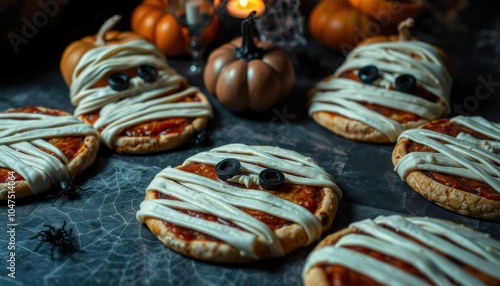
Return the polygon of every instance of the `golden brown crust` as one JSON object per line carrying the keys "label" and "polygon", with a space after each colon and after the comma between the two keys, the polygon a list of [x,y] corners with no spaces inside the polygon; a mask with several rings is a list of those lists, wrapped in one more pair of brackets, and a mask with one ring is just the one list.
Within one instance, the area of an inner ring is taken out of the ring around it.
{"label": "golden brown crust", "polygon": [[[256,260],[248,257],[241,256],[238,249],[222,241],[193,240],[189,241],[184,240],[167,229],[162,220],[154,218],[146,217],[145,223],[157,238],[168,247],[186,256],[206,261],[221,263],[241,263],[254,261]],[[276,230],[275,233],[280,241],[285,253],[287,254],[307,243],[307,236],[302,226],[296,224],[292,224]],[[339,199],[331,188],[323,188],[322,191],[323,196],[321,204],[314,213],[318,220],[322,222],[323,231],[328,230],[331,226],[337,210]],[[272,258],[271,253],[264,243],[257,240],[255,247],[255,253],[262,259]],[[144,200],[152,200],[156,199],[156,194],[152,191],[148,191]]]}
{"label": "golden brown crust", "polygon": [[[306,286],[310,286],[323,285],[327,286],[331,284],[328,281],[326,273],[320,265],[316,265],[308,269],[303,278],[304,284]],[[340,238],[350,233],[356,232],[357,228],[353,227],[348,227],[335,232],[327,236],[316,245],[313,251],[321,248],[327,246],[335,244]]]}
{"label": "golden brown crust", "polygon": [[[168,134],[157,136],[144,136],[140,137],[122,136],[116,137],[113,145],[116,151],[120,153],[134,153],[138,154],[143,153],[149,153],[169,150],[177,147],[181,145],[195,133],[205,128],[208,123],[209,117],[197,117],[179,133]],[[200,102],[209,103],[205,95],[201,92],[197,92],[196,95]],[[79,119],[88,123],[88,122],[82,114]]]}
{"label": "golden brown crust", "polygon": [[[414,190],[429,200],[446,209],[464,215],[474,217],[495,220],[500,220],[500,201],[490,200],[484,197],[471,193],[447,186],[436,181],[419,171],[410,171],[406,177],[405,180]],[[392,161],[394,166],[408,153],[407,144],[410,141],[406,138],[402,138],[396,145],[392,154]]]}
{"label": "golden brown crust", "polygon": [[[97,136],[93,135],[85,136],[83,143],[80,147],[76,154],[70,161],[67,165],[67,167],[70,177],[78,175],[91,165],[92,165],[96,158],[99,147],[99,140]],[[17,199],[33,195],[32,191],[25,180],[16,181],[14,186],[15,192],[15,198]],[[55,111],[62,115],[72,115],[66,112],[58,110],[53,110],[48,108],[40,107],[36,107],[42,110],[49,111]],[[6,200],[8,197],[8,193],[0,192],[0,200]],[[0,183],[0,191],[8,188],[8,183]]]}
{"label": "golden brown crust", "polygon": [[69,162],[67,166],[69,173],[71,177],[81,174],[84,170],[91,166],[96,159],[99,147],[99,140],[97,136],[94,136],[86,136],[84,140],[83,144],[80,148],[76,156]]}
{"label": "golden brown crust", "polygon": [[[394,143],[388,136],[371,126],[360,121],[349,118],[342,115],[326,111],[318,111],[312,114],[313,119],[320,125],[337,134],[351,140],[374,143]],[[417,120],[401,123],[404,130],[416,128],[430,121],[422,117],[417,119]],[[311,101],[313,97],[319,90],[314,88],[308,93],[309,101]],[[397,114],[391,114],[390,119],[401,122],[401,117]],[[322,82],[326,82],[338,77],[333,74],[323,79]],[[436,103],[445,106],[445,102],[440,100]],[[408,112],[405,114],[412,114]]]}
{"label": "golden brown crust", "polygon": [[[387,283],[370,279],[369,275],[365,276],[364,272],[369,272],[366,267],[361,266],[355,269],[341,263],[321,262],[322,259],[317,260],[313,259],[313,264],[307,265],[308,269],[304,269],[303,280],[305,286],[328,285],[386,285]],[[386,254],[392,252],[389,244],[385,246],[390,248],[383,251],[377,247],[364,246],[353,241],[344,245],[336,245],[341,240],[347,239],[348,235],[362,233],[360,237],[373,236],[352,225],[335,232],[325,237],[312,251],[317,251],[325,247],[344,248],[357,247],[368,248],[369,253],[361,249],[352,249],[353,251],[362,253],[368,257],[379,260],[381,264],[386,264],[404,271],[408,274],[418,276],[416,272],[411,270],[411,268],[418,270],[427,259],[410,260],[400,259]],[[449,264],[453,264],[467,274],[471,275],[480,280],[486,285],[497,285],[499,279],[482,272],[480,267],[458,261],[450,257],[442,252],[439,244],[430,244],[422,243],[429,251],[442,256],[442,258],[449,260]],[[469,231],[481,236],[486,234],[472,228],[450,221],[434,217],[433,221],[441,221],[448,226],[443,230],[433,230],[429,229],[431,233],[446,240],[449,235],[454,233],[455,228]],[[426,240],[425,225],[415,226],[424,230],[421,234],[414,233],[408,237],[406,230],[401,232],[397,227],[395,228],[389,224],[374,222],[378,225],[383,227],[387,226],[393,232],[399,236],[400,241],[406,241],[408,247],[413,248],[415,240],[421,242]],[[385,234],[381,233],[379,235],[374,235],[375,238],[390,243]],[[483,247],[490,243],[481,242],[477,238],[473,240]],[[426,280],[439,286],[439,280]],[[463,243],[458,242],[456,245],[467,250]],[[427,218],[419,217],[413,217],[421,220]],[[426,278],[425,273],[420,273],[424,275],[419,278]],[[426,254],[422,257],[430,257],[430,254]],[[442,272],[447,276],[450,277],[449,273]],[[468,249],[471,254],[475,251]],[[412,217],[405,217],[411,219]]]}
{"label": "golden brown crust", "polygon": [[[21,198],[29,196],[33,194],[26,181],[22,180],[23,181],[15,181],[15,184],[12,186],[15,191],[15,199]],[[8,195],[8,191],[10,186],[6,183],[0,183],[0,190],[2,190],[2,192],[0,192],[0,200],[5,200],[9,199]]]}
{"label": "golden brown crust", "polygon": [[[391,143],[390,139],[385,134],[362,122],[348,118],[338,114],[333,114],[330,112],[320,111],[313,114],[313,119],[319,124],[333,132],[348,139],[365,142],[380,143]],[[405,130],[408,129],[416,128],[429,121],[421,118],[420,120],[408,122],[402,124]]]}

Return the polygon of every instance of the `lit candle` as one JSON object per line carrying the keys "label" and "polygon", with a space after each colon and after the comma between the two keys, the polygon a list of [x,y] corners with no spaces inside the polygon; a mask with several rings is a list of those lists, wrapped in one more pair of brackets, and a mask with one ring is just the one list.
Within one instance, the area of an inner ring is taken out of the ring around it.
{"label": "lit candle", "polygon": [[265,3],[261,0],[230,0],[227,4],[227,10],[230,15],[237,18],[247,18],[252,11],[256,11],[255,17],[259,16],[263,13],[265,9]]}
{"label": "lit candle", "polygon": [[191,0],[186,2],[186,23],[189,25],[197,25],[203,22],[203,17],[201,13],[200,6],[200,2],[196,0]]}

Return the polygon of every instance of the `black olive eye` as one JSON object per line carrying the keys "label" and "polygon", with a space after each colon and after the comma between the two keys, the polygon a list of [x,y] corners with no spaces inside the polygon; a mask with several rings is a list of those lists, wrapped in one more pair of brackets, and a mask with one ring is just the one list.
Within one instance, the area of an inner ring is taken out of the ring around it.
{"label": "black olive eye", "polygon": [[154,82],[156,79],[158,75],[158,72],[156,68],[150,65],[142,65],[138,67],[138,76],[142,78],[145,82],[150,83]]}
{"label": "black olive eye", "polygon": [[128,75],[124,73],[115,73],[110,76],[108,80],[109,85],[113,90],[120,91],[124,90],[128,88],[130,83],[130,79]]}
{"label": "black olive eye", "polygon": [[262,171],[261,171],[259,175],[259,183],[262,188],[268,190],[275,190],[280,189],[283,185],[285,181],[285,176],[281,171],[274,169],[266,169]]}
{"label": "black olive eye", "polygon": [[358,75],[359,79],[364,83],[369,84],[375,81],[379,76],[378,68],[376,66],[372,65],[369,65],[364,67],[359,70]]}
{"label": "black olive eye", "polygon": [[221,161],[215,166],[215,170],[218,178],[221,180],[225,181],[236,175],[238,175],[241,171],[241,163],[237,160],[232,158],[228,158]]}
{"label": "black olive eye", "polygon": [[395,81],[395,86],[397,91],[408,93],[412,91],[416,86],[416,78],[413,76],[409,74],[404,74],[399,76],[398,76]]}

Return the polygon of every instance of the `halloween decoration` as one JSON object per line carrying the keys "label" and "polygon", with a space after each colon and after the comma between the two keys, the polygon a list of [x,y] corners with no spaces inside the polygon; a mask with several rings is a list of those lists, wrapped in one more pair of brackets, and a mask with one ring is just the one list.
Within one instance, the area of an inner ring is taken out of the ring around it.
{"label": "halloween decoration", "polygon": [[256,37],[254,37],[255,25],[252,13],[249,17],[242,22],[242,37],[237,38],[213,51],[209,56],[204,72],[203,80],[207,90],[225,106],[232,111],[263,111],[270,108],[289,94],[294,83],[295,75],[292,63],[286,52],[279,46],[261,41]]}
{"label": "halloween decoration", "polygon": [[159,172],[146,189],[146,195],[136,216],[139,221],[145,223],[160,242],[175,251],[192,258],[211,262],[228,263],[239,263],[284,256],[301,247],[315,242],[332,224],[342,192],[335,183],[334,178],[313,160],[294,151],[277,147],[261,145],[228,144],[196,154],[186,159],[183,164],[176,167],[168,167]]}
{"label": "halloween decoration", "polygon": [[312,37],[320,43],[333,51],[346,53],[353,49],[357,44],[366,38],[377,34],[380,30],[379,24],[366,15],[352,7],[347,0],[320,0],[314,7],[308,19],[308,26]]}
{"label": "halloween decoration", "polygon": [[441,56],[441,51],[430,44],[412,38],[409,30],[414,21],[410,18],[399,24],[400,36],[377,36],[366,40],[349,53],[343,64],[333,74],[317,84],[310,94],[309,113],[319,124],[340,135],[353,140],[378,143],[396,142],[397,138],[404,130],[418,127],[426,122],[442,117],[449,108],[449,98],[452,82],[446,58]]}
{"label": "halloween decoration", "polygon": [[62,255],[71,255],[76,252],[83,252],[74,246],[72,234],[73,230],[71,227],[68,232],[66,228],[66,220],[60,228],[53,227],[55,226],[44,224],[45,230],[40,231],[34,236],[29,239],[34,239],[41,238],[40,242],[34,251],[37,251],[43,243],[48,243],[51,247],[51,259],[54,260],[54,254],[57,250]]}
{"label": "halloween decoration", "polygon": [[56,188],[92,165],[97,155],[99,144],[98,132],[91,126],[82,122],[67,112],[38,106],[30,106],[21,108],[9,109],[0,113],[0,200],[6,200],[14,194],[16,199],[41,193]]}
{"label": "halloween decoration", "polygon": [[[119,15],[114,15],[103,24],[96,35],[83,37],[82,39],[74,41],[64,50],[60,63],[60,70],[64,80],[68,86],[72,83],[73,72],[83,56],[88,52],[96,48],[111,45],[122,44],[138,40],[145,40],[144,36],[128,31],[117,31],[111,29],[123,18]],[[102,86],[107,85],[107,76],[104,80],[98,84]]]}
{"label": "halloween decoration", "polygon": [[[131,21],[132,31],[145,37],[150,41],[155,44],[164,55],[173,57],[188,54],[188,47],[189,39],[188,30],[180,25],[169,11],[169,0],[145,0],[136,7],[132,14]],[[219,28],[220,20],[215,15],[210,25],[203,30],[203,35],[200,40],[204,45],[208,45],[214,38]]]}
{"label": "halloween decoration", "polygon": [[85,37],[70,44],[64,52],[61,61],[61,72],[70,90],[71,103],[76,107],[74,113],[80,120],[92,125],[99,133],[102,143],[119,153],[144,153],[161,151],[174,148],[189,140],[198,131],[203,129],[212,115],[212,109],[204,94],[197,88],[188,84],[187,80],[168,65],[165,57],[158,48],[142,36],[132,32],[111,31],[113,26],[121,17],[117,15],[110,18],[102,26],[97,35]]}
{"label": "halloween decoration", "polygon": [[356,9],[360,11],[367,16],[377,20],[387,22],[392,24],[396,24],[408,18],[417,18],[423,9],[425,0],[373,0],[369,1],[363,0],[348,0],[351,5]]}

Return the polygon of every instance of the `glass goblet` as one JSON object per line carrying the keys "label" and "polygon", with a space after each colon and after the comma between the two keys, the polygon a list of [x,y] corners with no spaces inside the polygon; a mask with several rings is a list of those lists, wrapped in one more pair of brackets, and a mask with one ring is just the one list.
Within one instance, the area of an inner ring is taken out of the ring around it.
{"label": "glass goblet", "polygon": [[201,41],[205,28],[210,25],[213,19],[215,12],[212,2],[209,0],[170,0],[170,12],[180,25],[188,29],[190,41],[189,44],[189,50],[192,60],[189,71],[194,74],[199,74],[202,69],[202,59],[206,47]]}

